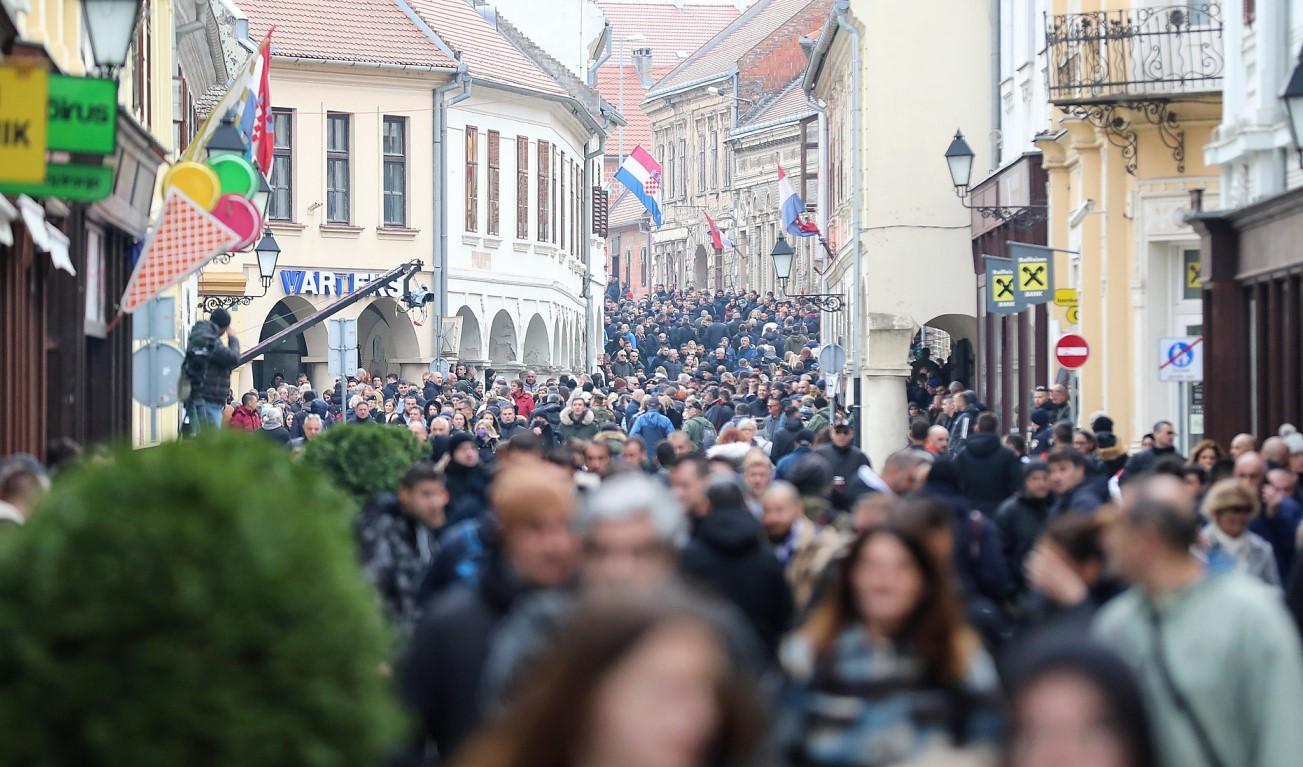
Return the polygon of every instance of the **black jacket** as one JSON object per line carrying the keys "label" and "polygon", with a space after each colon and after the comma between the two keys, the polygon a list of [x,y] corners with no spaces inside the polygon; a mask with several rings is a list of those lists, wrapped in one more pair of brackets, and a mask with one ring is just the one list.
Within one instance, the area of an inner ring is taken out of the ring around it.
{"label": "black jacket", "polygon": [[230,392],[231,371],[238,366],[240,351],[239,342],[235,336],[229,336],[226,344],[222,344],[221,333],[211,320],[199,320],[192,328],[188,339],[187,350],[183,365],[191,386],[191,401],[225,405]]}
{"label": "black jacket", "polygon": [[512,606],[530,590],[505,564],[497,563],[487,569],[478,583],[454,586],[427,606],[423,618],[417,627],[406,655],[399,664],[396,676],[402,701],[413,711],[421,725],[422,740],[431,742],[438,748],[441,762],[446,764],[458,748],[476,729],[483,717],[480,691],[484,665],[497,628]]}
{"label": "black jacket", "polygon": [[1000,504],[995,514],[995,522],[1000,534],[1002,547],[1015,592],[1020,594],[1026,590],[1026,579],[1023,567],[1025,560],[1035,545],[1049,515],[1051,501],[1050,497],[1035,499],[1020,493]]}
{"label": "black jacket", "polygon": [[1052,510],[1052,516],[1071,512],[1084,513],[1093,512],[1110,500],[1107,484],[1107,480],[1094,479],[1087,477],[1078,485],[1055,501]]}
{"label": "black jacket", "polygon": [[450,502],[446,512],[447,524],[451,525],[464,520],[481,516],[488,507],[488,489],[490,481],[490,474],[484,464],[480,463],[473,467],[467,467],[450,460],[445,470],[445,484],[449,494]]}
{"label": "black jacket", "polygon": [[705,327],[702,333],[703,337],[702,341],[709,351],[713,352],[714,349],[718,347],[720,341],[729,335],[729,331],[728,327],[725,323],[716,321]]}
{"label": "black jacket", "polygon": [[1130,457],[1124,468],[1124,473],[1130,475],[1138,475],[1150,471],[1158,461],[1171,455],[1184,463],[1184,459],[1174,447],[1164,448],[1154,447],[1147,450],[1141,451]]}
{"label": "black jacket", "polygon": [[952,455],[958,455],[964,450],[968,441],[974,434],[975,422],[980,412],[976,405],[970,404],[967,409],[957,414],[951,426],[948,427],[950,432],[950,441],[949,450]]}
{"label": "black jacket", "polygon": [[[833,480],[833,487],[830,498],[833,508],[838,511],[849,511],[857,498],[867,490],[865,485],[855,482],[859,468],[872,465],[863,452],[851,445],[843,449],[830,443],[817,446],[813,452],[827,461]],[[836,478],[842,478],[840,484]]]}
{"label": "black jacket", "polygon": [[783,426],[774,435],[770,452],[771,461],[775,464],[789,453],[795,445],[796,437],[804,427],[800,418],[794,418],[785,422]]}
{"label": "black jacket", "polygon": [[763,541],[761,524],[745,509],[714,509],[697,522],[692,538],[681,557],[681,569],[686,578],[712,588],[720,597],[736,606],[745,616],[768,653],[773,655],[793,616],[793,601],[783,568],[768,544]]}
{"label": "black jacket", "polygon": [[1016,454],[1002,445],[999,438],[993,433],[974,433],[968,438],[965,448],[957,457],[964,493],[973,506],[989,517],[993,515],[999,505],[1018,491],[1021,485],[1021,464]]}

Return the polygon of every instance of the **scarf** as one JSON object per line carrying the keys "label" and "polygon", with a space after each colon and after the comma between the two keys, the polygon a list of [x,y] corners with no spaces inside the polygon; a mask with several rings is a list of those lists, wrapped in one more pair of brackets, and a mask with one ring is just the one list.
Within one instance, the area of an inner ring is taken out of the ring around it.
{"label": "scarf", "polygon": [[1247,530],[1239,538],[1234,538],[1223,532],[1214,520],[1207,528],[1213,544],[1221,549],[1239,564],[1243,563],[1245,557],[1248,553],[1250,534]]}

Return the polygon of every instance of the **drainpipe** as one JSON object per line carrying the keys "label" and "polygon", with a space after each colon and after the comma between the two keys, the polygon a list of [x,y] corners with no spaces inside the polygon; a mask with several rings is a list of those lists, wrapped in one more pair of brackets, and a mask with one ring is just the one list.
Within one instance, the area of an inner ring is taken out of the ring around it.
{"label": "drainpipe", "polygon": [[[469,97],[470,80],[464,63],[459,63],[458,72],[452,81],[433,89],[435,198],[434,203],[435,229],[437,233],[433,263],[435,304],[435,357],[433,361],[438,371],[446,373],[442,352],[443,332],[443,319],[448,309],[448,287],[447,270],[448,258],[447,173],[448,159],[446,155],[447,121],[447,110]],[[462,91],[445,103],[445,95],[458,87]]]}
{"label": "drainpipe", "polygon": [[851,105],[851,141],[852,161],[851,165],[852,225],[854,244],[852,255],[853,289],[849,292],[850,304],[850,360],[858,428],[856,438],[862,438],[860,434],[863,425],[861,396],[861,350],[860,346],[861,322],[864,314],[862,304],[862,209],[860,188],[861,172],[861,137],[860,122],[862,113],[860,35],[858,29],[848,20],[849,0],[837,0],[835,7],[836,18],[840,30],[847,34],[851,41],[851,72],[852,82]]}
{"label": "drainpipe", "polygon": [[992,82],[991,125],[990,139],[991,143],[991,153],[990,169],[993,173],[1002,165],[1002,125],[1001,92],[1002,72],[1001,68],[1002,48],[1002,24],[1000,0],[992,0],[990,19],[991,45],[991,78]]}
{"label": "drainpipe", "polygon": [[587,82],[589,86],[596,86],[599,68],[612,56],[612,50],[613,36],[610,24],[607,22],[602,34],[605,36],[605,44],[602,52],[599,57],[589,68],[587,74]]}
{"label": "drainpipe", "polygon": [[[596,323],[599,322],[597,306],[604,306],[604,297],[594,297],[591,290],[593,269],[591,247],[591,217],[592,203],[590,198],[589,205],[584,206],[581,215],[581,235],[584,246],[584,272],[585,290],[581,291],[585,298],[585,371],[595,371],[595,352],[592,343],[596,336]],[[605,130],[597,131],[598,145],[595,151],[586,153],[582,173],[584,194],[588,195],[593,184],[590,170],[593,160],[604,156],[604,149],[607,138]]]}

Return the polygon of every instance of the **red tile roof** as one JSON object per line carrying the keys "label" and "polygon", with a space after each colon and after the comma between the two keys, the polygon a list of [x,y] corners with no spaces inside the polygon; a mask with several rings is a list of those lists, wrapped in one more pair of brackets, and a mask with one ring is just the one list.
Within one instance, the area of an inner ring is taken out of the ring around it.
{"label": "red tile roof", "polygon": [[[634,48],[651,47],[653,68],[669,70],[684,61],[679,52],[688,57],[740,14],[733,4],[696,4],[690,0],[632,3],[613,0],[598,0],[597,4],[610,25],[614,36],[611,58],[604,67],[618,68],[621,58],[629,61]],[[641,34],[646,40],[624,42],[622,55],[619,37]]]}
{"label": "red tile roof", "polygon": [[641,220],[646,215],[646,211],[639,200],[631,193],[627,192],[623,186],[617,183],[613,188],[612,193],[616,196],[608,215],[608,228],[615,228],[634,224]]}
{"label": "red tile roof", "polygon": [[275,25],[272,41],[274,55],[354,62],[455,68],[456,64],[390,0],[349,0],[343,3],[332,0],[235,0],[248,18],[251,38],[261,40],[271,26]]}
{"label": "red tile roof", "polygon": [[760,43],[767,40],[786,22],[805,10],[817,0],[761,0],[705,44],[688,59],[680,64],[667,76],[655,84],[650,92],[654,95],[716,75],[723,75],[736,69],[740,58]]}
{"label": "red tile roof", "polygon": [[555,95],[568,95],[564,88],[500,34],[493,25],[462,0],[409,0],[409,4],[446,44],[462,57],[472,77]]}

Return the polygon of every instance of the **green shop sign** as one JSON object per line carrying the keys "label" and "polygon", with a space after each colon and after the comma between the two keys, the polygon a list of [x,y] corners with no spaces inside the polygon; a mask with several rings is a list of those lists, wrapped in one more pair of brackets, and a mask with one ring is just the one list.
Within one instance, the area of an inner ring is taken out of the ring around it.
{"label": "green shop sign", "polygon": [[48,119],[47,142],[49,150],[91,154],[109,154],[115,151],[117,111],[117,81],[105,79],[77,77],[50,74],[48,78]]}
{"label": "green shop sign", "polygon": [[0,193],[11,194],[25,194],[35,197],[46,198],[51,197],[70,201],[95,202],[109,197],[113,190],[114,168],[99,166],[48,164],[44,182],[24,183],[0,183]]}

